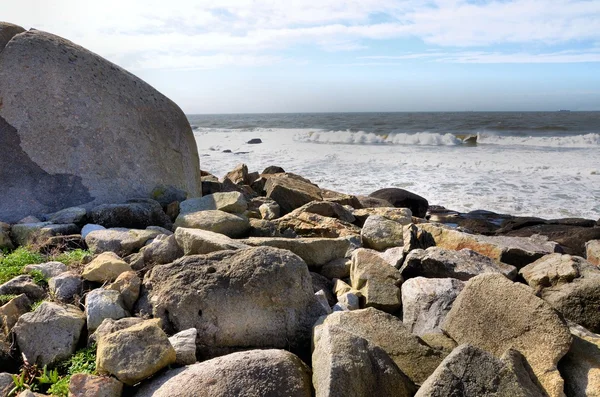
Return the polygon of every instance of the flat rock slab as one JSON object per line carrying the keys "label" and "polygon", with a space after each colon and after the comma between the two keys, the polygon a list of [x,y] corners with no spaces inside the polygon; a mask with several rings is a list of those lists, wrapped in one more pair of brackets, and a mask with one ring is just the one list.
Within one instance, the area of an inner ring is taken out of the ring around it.
{"label": "flat rock slab", "polygon": [[484,274],[470,279],[455,301],[442,326],[443,330],[459,344],[467,343],[482,349],[499,357],[511,348],[519,351],[524,355],[540,383],[551,397],[564,395],[564,383],[556,367],[557,363],[568,352],[572,339],[568,327],[564,321],[549,304],[534,295],[532,290],[526,285],[512,282],[500,274]]}
{"label": "flat rock slab", "polygon": [[284,350],[272,350],[252,350],[231,354],[181,368],[168,371],[141,386],[135,395],[137,397],[161,397],[184,396],[212,397],[217,396],[275,396],[284,395],[288,397],[311,397],[310,370],[298,357]]}
{"label": "flat rock slab", "polygon": [[114,252],[121,257],[124,257],[140,250],[145,245],[147,241],[163,233],[159,231],[151,229],[146,229],[142,230],[138,229],[116,228],[111,229],[95,230],[88,233],[85,237],[86,243],[91,251],[97,254],[108,251]]}
{"label": "flat rock slab", "polygon": [[417,249],[410,252],[405,259],[400,271],[405,279],[419,276],[431,278],[452,278],[465,281],[477,275],[485,273],[500,273],[511,279],[515,278],[517,274],[517,269],[513,266],[504,264],[472,250],[465,248],[458,251],[446,249],[439,247],[430,247],[425,250]]}
{"label": "flat rock slab", "polygon": [[239,192],[218,192],[200,197],[188,199],[180,203],[180,214],[186,214],[199,211],[216,210],[232,213],[236,213],[240,214],[247,210],[248,204],[243,195]]}
{"label": "flat rock slab", "polygon": [[208,210],[189,213],[180,214],[175,221],[175,227],[193,228],[200,229],[222,234],[232,238],[247,236],[250,226],[248,218],[243,215],[232,214],[218,210]]}
{"label": "flat rock slab", "polygon": [[179,227],[175,232],[175,240],[179,246],[183,251],[184,255],[189,255],[206,254],[217,251],[226,250],[233,250],[246,248],[249,246],[241,242],[244,240],[235,240],[222,234],[205,230]]}
{"label": "flat rock slab", "polygon": [[504,263],[520,268],[532,262],[549,253],[561,252],[560,246],[556,243],[547,240],[547,238],[542,236],[520,237],[492,236],[475,235],[466,233],[447,227],[436,224],[426,223],[417,225],[419,228],[431,234],[437,247],[453,250],[459,250],[467,248],[498,261]]}

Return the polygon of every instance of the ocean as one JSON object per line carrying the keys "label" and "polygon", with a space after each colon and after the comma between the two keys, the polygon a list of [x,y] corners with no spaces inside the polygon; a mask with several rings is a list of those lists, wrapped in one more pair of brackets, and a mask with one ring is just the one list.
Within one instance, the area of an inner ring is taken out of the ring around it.
{"label": "ocean", "polygon": [[[351,194],[366,195],[383,187],[399,187],[423,196],[432,204],[463,212],[479,209],[520,216],[536,216],[549,219],[571,217],[600,219],[600,112],[558,112],[480,112],[259,114],[188,115],[197,142],[202,169],[221,177],[240,163],[246,163],[250,171],[261,171],[269,165],[279,165],[287,171],[304,176],[321,187]],[[464,134],[477,136],[477,144],[463,143]],[[246,144],[252,138],[261,138],[262,144]]]}

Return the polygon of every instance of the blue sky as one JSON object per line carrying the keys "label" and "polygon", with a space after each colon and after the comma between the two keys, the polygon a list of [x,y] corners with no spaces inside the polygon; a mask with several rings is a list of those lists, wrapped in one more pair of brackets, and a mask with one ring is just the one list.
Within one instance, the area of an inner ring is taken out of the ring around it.
{"label": "blue sky", "polygon": [[600,0],[349,0],[294,1],[226,0],[117,1],[89,2],[70,0],[45,1],[31,0],[27,2],[0,2],[0,18],[29,28],[33,27],[60,35],[88,48],[138,75],[175,101],[188,113],[375,111],[549,110],[600,110]]}

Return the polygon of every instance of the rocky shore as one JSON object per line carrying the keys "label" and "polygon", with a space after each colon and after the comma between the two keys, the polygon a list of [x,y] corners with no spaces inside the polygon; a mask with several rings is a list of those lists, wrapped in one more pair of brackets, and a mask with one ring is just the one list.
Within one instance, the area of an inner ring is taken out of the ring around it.
{"label": "rocky shore", "polygon": [[[539,224],[598,231],[596,222],[581,220],[528,220],[484,212],[461,214],[428,205],[426,199],[400,189],[382,189],[365,198],[329,191],[279,167],[270,167],[259,174],[242,164],[221,179],[202,171],[203,197],[186,197],[176,190],[161,190],[153,198],[133,199],[121,204],[102,204],[90,210],[73,206],[37,219],[30,216],[15,224],[1,224],[0,243],[5,259],[24,249],[39,253],[38,261],[23,267],[20,274],[0,285],[0,294],[9,298],[0,309],[2,336],[0,360],[2,394],[96,396],[450,396],[594,396],[600,388],[600,240],[571,239],[558,242],[538,233],[524,238],[505,233]],[[91,370],[64,372],[64,365],[86,350]],[[85,253],[70,264],[45,260],[75,251]],[[584,249],[581,256],[564,254],[572,249]],[[47,373],[56,375],[54,381],[39,382]],[[479,228],[477,234],[469,228],[469,222]]]}

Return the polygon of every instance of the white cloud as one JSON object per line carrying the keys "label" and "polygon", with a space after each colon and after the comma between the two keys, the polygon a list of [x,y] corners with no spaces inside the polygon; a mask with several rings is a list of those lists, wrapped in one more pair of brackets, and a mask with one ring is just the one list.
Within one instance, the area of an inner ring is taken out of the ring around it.
{"label": "white cloud", "polygon": [[[328,51],[351,51],[366,48],[371,40],[414,37],[439,47],[486,47],[498,44],[521,44],[547,46],[569,43],[600,42],[600,0],[503,0],[473,3],[466,0],[328,0],[313,1],[199,0],[157,0],[135,1],[109,0],[94,2],[75,0],[30,0],[25,2],[0,2],[0,14],[4,20],[49,31],[70,39],[128,68],[188,68],[229,65],[256,66],[281,61],[278,52],[299,45],[317,46]],[[586,59],[596,59],[594,53],[533,55],[492,53],[488,51],[449,55],[448,62],[539,62],[543,61],[582,62]],[[411,54],[398,56],[382,55],[379,59],[435,58],[431,55]],[[159,55],[161,62],[147,61]]]}

